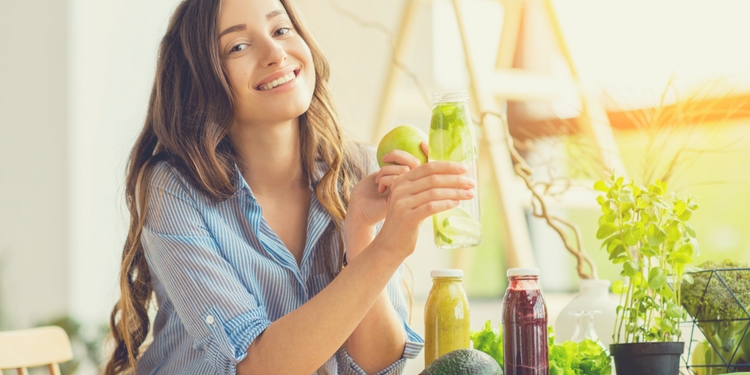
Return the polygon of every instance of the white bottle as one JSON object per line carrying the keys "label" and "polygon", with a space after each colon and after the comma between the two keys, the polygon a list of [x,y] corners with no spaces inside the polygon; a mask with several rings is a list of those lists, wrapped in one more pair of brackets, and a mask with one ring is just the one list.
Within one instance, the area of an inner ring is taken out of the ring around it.
{"label": "white bottle", "polygon": [[556,340],[558,343],[572,339],[576,325],[576,313],[582,311],[599,311],[594,318],[594,327],[602,343],[608,348],[612,341],[612,335],[614,328],[618,303],[610,297],[609,292],[610,281],[604,280],[581,279],[579,282],[579,294],[572,299],[560,312],[554,325]]}

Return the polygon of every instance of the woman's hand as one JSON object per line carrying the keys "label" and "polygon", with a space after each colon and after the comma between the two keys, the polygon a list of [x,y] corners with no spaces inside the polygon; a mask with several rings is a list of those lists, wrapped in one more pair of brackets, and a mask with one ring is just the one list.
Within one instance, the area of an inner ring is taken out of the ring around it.
{"label": "woman's hand", "polygon": [[434,161],[413,169],[395,178],[389,186],[390,194],[389,203],[384,224],[375,241],[395,255],[405,258],[412,254],[415,248],[420,225],[427,218],[437,213],[456,207],[461,200],[468,200],[474,197],[473,189],[475,182],[464,175],[468,167],[461,163],[438,161]]}
{"label": "woman's hand", "polygon": [[[347,222],[356,225],[373,226],[385,219],[389,198],[388,189],[398,177],[420,165],[420,160],[403,150],[395,150],[383,156],[383,162],[393,162],[397,165],[386,165],[377,172],[368,176],[357,184],[353,189],[350,198],[350,202],[347,214]],[[428,154],[428,146],[424,141],[421,146],[424,152]]]}
{"label": "woman's hand", "polygon": [[385,221],[376,240],[391,251],[395,251],[405,258],[413,253],[416,246],[420,226],[425,219],[437,213],[456,207],[463,200],[468,200],[474,197],[474,187],[476,183],[465,175],[468,168],[465,164],[452,162],[438,161],[433,161],[410,171],[395,179],[390,188],[390,201]]}

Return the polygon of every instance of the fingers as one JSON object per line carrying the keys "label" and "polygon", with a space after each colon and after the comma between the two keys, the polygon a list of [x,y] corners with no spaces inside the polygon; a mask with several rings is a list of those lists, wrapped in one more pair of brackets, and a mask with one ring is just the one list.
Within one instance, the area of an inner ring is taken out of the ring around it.
{"label": "fingers", "polygon": [[378,193],[384,193],[388,188],[388,187],[392,186],[398,176],[394,175],[388,175],[390,176],[385,176],[380,179],[380,183],[378,185]]}
{"label": "fingers", "polygon": [[477,183],[471,179],[464,175],[448,174],[450,175],[432,174],[424,177],[408,184],[404,184],[402,188],[406,194],[417,194],[433,188],[473,189]]}
{"label": "fingers", "polygon": [[413,210],[417,210],[421,207],[426,205],[428,210],[432,211],[431,205],[433,205],[437,202],[446,201],[459,201],[472,199],[475,195],[474,191],[470,189],[438,188],[433,188],[414,195],[407,198],[405,203],[406,207]]}
{"label": "fingers", "polygon": [[423,141],[421,144],[421,147],[423,151],[428,158],[429,161],[429,147],[427,143],[428,142]]}
{"label": "fingers", "polygon": [[380,170],[377,174],[375,180],[376,183],[381,183],[381,179],[386,176],[392,175],[394,176],[401,175],[409,171],[411,168],[407,166],[403,165],[387,165],[380,169]]}
{"label": "fingers", "polygon": [[462,163],[443,161],[433,161],[414,169],[403,176],[411,181],[415,181],[430,175],[447,175],[445,174],[460,175],[466,173],[468,167]]}
{"label": "fingers", "polygon": [[412,169],[418,167],[421,163],[417,158],[405,151],[401,150],[394,150],[386,154],[382,159],[382,161],[387,163],[392,162],[403,166],[407,166]]}
{"label": "fingers", "polygon": [[449,210],[458,206],[460,202],[459,200],[442,200],[440,201],[433,201],[422,205],[416,208],[413,212],[416,217],[420,217],[427,218],[438,213]]}

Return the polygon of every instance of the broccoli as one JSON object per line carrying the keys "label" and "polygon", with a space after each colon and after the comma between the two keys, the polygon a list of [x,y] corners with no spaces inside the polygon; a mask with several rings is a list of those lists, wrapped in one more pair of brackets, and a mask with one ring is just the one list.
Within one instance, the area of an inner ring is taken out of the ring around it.
{"label": "broccoli", "polygon": [[[708,261],[701,265],[702,270],[715,270],[726,283],[726,287],[717,276],[709,272],[698,272],[693,274],[694,280],[692,284],[687,283],[682,285],[682,304],[697,323],[716,352],[712,353],[720,355],[723,361],[717,357],[713,364],[721,364],[725,362],[730,365],[745,364],[750,363],[750,318],[746,309],[750,309],[750,271],[746,270],[728,271],[719,269],[742,268],[747,268],[748,266],[732,260],[726,260],[719,263]],[[724,373],[722,372],[709,372],[709,374]]]}

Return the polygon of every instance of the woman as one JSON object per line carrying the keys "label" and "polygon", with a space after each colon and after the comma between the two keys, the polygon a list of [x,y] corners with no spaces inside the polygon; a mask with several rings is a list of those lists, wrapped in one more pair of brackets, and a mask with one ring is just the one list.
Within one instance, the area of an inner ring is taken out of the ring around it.
{"label": "woman", "polygon": [[[172,374],[392,374],[401,372],[406,358],[415,358],[423,342],[405,323],[406,308],[398,287],[401,262],[414,251],[419,227],[424,219],[472,197],[473,182],[464,176],[465,166],[439,161],[420,166],[416,158],[397,150],[382,159],[396,164],[377,170],[370,150],[345,142],[327,89],[328,65],[299,20],[296,8],[287,0],[185,0],[178,6],[161,43],[156,76],[145,125],[131,153],[126,193],[132,217],[121,269],[121,297],[110,317],[116,348],[104,371],[108,374],[126,372]],[[154,322],[153,343],[143,352],[139,349],[150,329],[147,309],[153,292],[159,309]]]}

